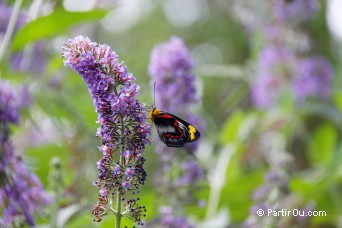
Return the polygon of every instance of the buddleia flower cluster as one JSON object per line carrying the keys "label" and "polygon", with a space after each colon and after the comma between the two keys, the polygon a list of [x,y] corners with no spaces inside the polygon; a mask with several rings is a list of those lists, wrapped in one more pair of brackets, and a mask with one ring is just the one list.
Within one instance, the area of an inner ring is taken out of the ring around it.
{"label": "buddleia flower cluster", "polygon": [[330,98],[332,86],[333,73],[331,64],[324,58],[320,56],[297,57],[294,51],[288,48],[270,45],[261,50],[258,57],[257,71],[256,76],[252,84],[252,101],[257,108],[266,108],[273,107],[279,100],[282,94],[289,92],[291,93],[296,103],[301,103],[312,98],[326,101]]}
{"label": "buddleia flower cluster", "polygon": [[93,103],[98,114],[98,123],[101,125],[96,134],[102,141],[102,145],[98,147],[103,157],[97,163],[98,175],[98,179],[93,182],[93,185],[99,188],[98,202],[93,208],[94,221],[100,222],[107,213],[113,213],[116,218],[116,225],[120,228],[120,222],[122,217],[128,217],[134,220],[137,224],[142,224],[142,218],[145,212],[145,207],[138,204],[139,198],[127,198],[127,191],[135,194],[139,192],[139,188],[144,182],[146,178],[146,173],[143,167],[145,160],[143,156],[145,145],[149,143],[150,127],[146,120],[146,112],[145,105],[140,103],[136,98],[139,90],[139,86],[135,82],[134,76],[128,72],[126,67],[123,63],[118,61],[118,56],[108,45],[104,44],[100,45],[83,36],[78,36],[65,43],[62,48],[62,57],[65,58],[64,64],[70,67],[80,75],[86,84],[93,100]]}
{"label": "buddleia flower cluster", "polygon": [[[153,50],[151,54],[149,66],[149,74],[151,77],[151,87],[156,83],[155,92],[156,105],[158,109],[171,113],[181,117],[201,131],[203,123],[201,118],[191,113],[192,108],[200,102],[196,93],[195,78],[192,72],[194,63],[189,51],[181,38],[173,36],[167,42],[157,45]],[[171,227],[178,227],[178,221],[188,220],[182,216],[180,208],[186,204],[194,200],[191,192],[196,185],[203,177],[203,171],[192,157],[187,154],[194,154],[198,146],[198,141],[189,143],[182,149],[167,148],[163,143],[157,140],[155,150],[162,165],[159,172],[155,175],[155,183],[158,190],[168,199],[160,209],[161,216],[157,222],[160,226]],[[171,177],[172,170],[178,170],[180,171],[176,177]],[[172,208],[166,213],[162,208]],[[189,225],[179,227],[191,227],[190,223],[182,223]]]}
{"label": "buddleia flower cluster", "polygon": [[35,214],[41,214],[44,208],[50,204],[52,199],[44,190],[42,185],[38,177],[26,167],[21,156],[15,154],[14,148],[10,139],[10,125],[15,125],[19,124],[19,115],[20,103],[11,85],[6,81],[0,80],[0,210],[1,214],[0,223],[0,227],[20,227],[26,225],[33,227],[35,226]]}
{"label": "buddleia flower cluster", "polygon": [[[236,15],[247,29],[252,33],[257,34],[265,45],[262,45],[257,56],[256,66],[256,72],[251,78],[251,98],[254,106],[260,109],[271,108],[275,106],[281,99],[285,95],[291,95],[295,103],[300,105],[304,102],[310,100],[321,100],[326,101],[330,98],[331,92],[333,71],[331,65],[327,59],[322,56],[313,54],[311,48],[313,45],[310,38],[301,25],[315,18],[320,7],[318,0],[304,0],[298,1],[276,0],[272,1],[262,0],[252,1],[242,0],[235,3],[240,6],[238,11],[236,11]],[[255,4],[262,5],[265,11],[252,10],[251,4]],[[237,12],[246,11],[242,13]]]}

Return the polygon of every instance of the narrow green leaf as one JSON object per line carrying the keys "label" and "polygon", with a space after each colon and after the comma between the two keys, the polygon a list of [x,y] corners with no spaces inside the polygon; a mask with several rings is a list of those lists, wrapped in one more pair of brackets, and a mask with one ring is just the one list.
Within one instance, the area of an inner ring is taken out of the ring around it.
{"label": "narrow green leaf", "polygon": [[12,47],[13,51],[17,51],[23,48],[27,44],[31,42],[36,41],[40,39],[47,38],[55,36],[59,34],[63,34],[70,26],[80,23],[95,20],[99,20],[107,14],[107,11],[103,10],[97,10],[86,12],[70,12],[63,10],[57,10],[49,15],[39,18],[23,26],[16,34],[13,40]]}
{"label": "narrow green leaf", "polygon": [[239,128],[243,121],[245,117],[243,112],[238,110],[239,111],[236,111],[231,115],[229,119],[226,120],[226,121],[223,125],[221,133],[221,142],[222,144],[226,144],[231,141],[235,139],[238,132]]}

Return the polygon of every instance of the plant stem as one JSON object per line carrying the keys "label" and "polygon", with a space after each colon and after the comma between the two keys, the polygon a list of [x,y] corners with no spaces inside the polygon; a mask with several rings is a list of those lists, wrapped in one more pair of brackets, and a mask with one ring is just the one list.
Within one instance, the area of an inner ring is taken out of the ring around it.
{"label": "plant stem", "polygon": [[213,173],[212,178],[210,181],[210,191],[206,215],[206,220],[212,219],[216,215],[219,203],[221,192],[222,189],[225,181],[226,181],[226,177],[225,177],[228,166],[232,156],[236,149],[234,145],[230,144],[229,144],[224,148],[223,148],[218,158],[216,168]]}
{"label": "plant stem", "polygon": [[16,23],[19,13],[22,2],[22,0],[16,0],[14,5],[7,29],[3,39],[0,45],[0,62],[1,62],[5,53],[5,51],[8,47],[9,41],[10,41],[12,36],[15,29]]}
{"label": "plant stem", "polygon": [[[122,215],[121,212],[121,205],[122,197],[120,191],[120,186],[117,191],[116,209],[116,228],[120,228]],[[124,166],[124,157],[122,156],[124,152],[124,139],[124,127],[125,129],[123,117],[121,117],[121,153],[119,156],[119,164],[121,168],[123,164]]]}
{"label": "plant stem", "polygon": [[[121,199],[122,201],[121,197],[120,188],[118,188],[117,193],[116,210],[116,228],[120,228],[122,214],[121,216]],[[120,156],[120,166],[122,163],[122,156]]]}

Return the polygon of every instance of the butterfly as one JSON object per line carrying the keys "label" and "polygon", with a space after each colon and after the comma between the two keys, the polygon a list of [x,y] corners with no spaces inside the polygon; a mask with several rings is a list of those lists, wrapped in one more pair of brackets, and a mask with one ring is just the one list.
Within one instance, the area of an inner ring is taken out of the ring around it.
{"label": "butterfly", "polygon": [[200,137],[200,133],[194,126],[190,124],[178,117],[169,113],[158,110],[156,107],[153,107],[149,115],[150,119],[154,122],[160,139],[169,147],[181,147],[185,145],[185,143],[190,142],[196,141]]}

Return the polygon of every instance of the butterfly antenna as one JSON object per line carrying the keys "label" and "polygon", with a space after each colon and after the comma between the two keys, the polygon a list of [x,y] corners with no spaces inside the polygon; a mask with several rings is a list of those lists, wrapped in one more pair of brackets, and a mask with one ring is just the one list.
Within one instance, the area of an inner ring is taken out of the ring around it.
{"label": "butterfly antenna", "polygon": [[155,104],[155,92],[156,82],[154,82],[154,105],[153,103],[154,107],[156,107]]}

